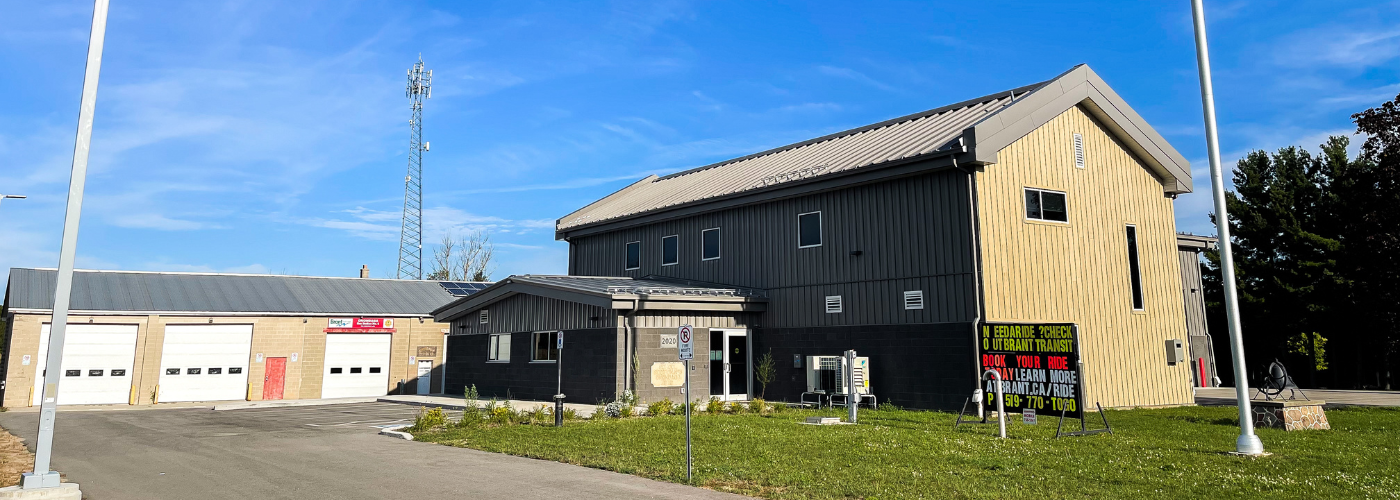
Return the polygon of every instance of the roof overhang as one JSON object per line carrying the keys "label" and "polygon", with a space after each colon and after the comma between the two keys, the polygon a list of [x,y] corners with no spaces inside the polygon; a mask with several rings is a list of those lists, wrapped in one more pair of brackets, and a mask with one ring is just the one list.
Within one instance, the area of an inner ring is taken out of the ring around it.
{"label": "roof overhang", "polygon": [[1177,236],[1177,245],[1179,249],[1190,249],[1198,251],[1215,249],[1218,244],[1218,239],[1214,237],[1179,233]]}
{"label": "roof overhang", "polygon": [[643,293],[613,293],[602,291],[583,290],[537,282],[508,278],[470,296],[464,297],[432,312],[435,321],[449,322],[516,295],[531,295],[622,311],[664,310],[683,311],[749,312],[761,312],[766,310],[767,298],[751,296],[684,295]]}
{"label": "roof overhang", "polygon": [[1160,180],[1166,194],[1190,193],[1193,189],[1189,162],[1177,151],[1088,66],[1081,64],[1025,95],[1002,110],[992,114],[966,130],[964,134],[969,150],[961,159],[972,163],[995,164],[1001,150],[1073,107],[1082,105],[1086,111],[1097,119],[1150,169]]}

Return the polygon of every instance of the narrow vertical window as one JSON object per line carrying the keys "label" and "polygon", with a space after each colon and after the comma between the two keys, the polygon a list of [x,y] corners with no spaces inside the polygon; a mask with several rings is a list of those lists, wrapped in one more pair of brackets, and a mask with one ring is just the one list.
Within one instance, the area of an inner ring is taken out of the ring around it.
{"label": "narrow vertical window", "polygon": [[822,245],[822,239],[821,212],[810,212],[798,215],[799,221],[799,248],[817,247]]}
{"label": "narrow vertical window", "polygon": [[1140,310],[1144,309],[1144,300],[1141,281],[1139,255],[1136,231],[1136,227],[1132,225],[1127,225],[1126,229],[1131,287],[1133,306],[1133,310]]}
{"label": "narrow vertical window", "polygon": [[662,238],[662,265],[664,266],[677,264],[679,260],[678,251],[678,236],[673,235]]}
{"label": "narrow vertical window", "polygon": [[720,228],[713,228],[702,231],[702,260],[714,260],[720,258]]}
{"label": "narrow vertical window", "polygon": [[625,269],[627,270],[640,269],[641,251],[641,241],[629,242],[626,246],[626,258]]}

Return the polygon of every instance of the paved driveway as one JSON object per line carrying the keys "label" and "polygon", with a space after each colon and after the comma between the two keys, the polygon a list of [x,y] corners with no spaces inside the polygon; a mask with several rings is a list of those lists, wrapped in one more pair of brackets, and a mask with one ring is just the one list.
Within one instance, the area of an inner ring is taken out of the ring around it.
{"label": "paved driveway", "polygon": [[[396,498],[741,498],[733,495],[576,466],[377,436],[378,427],[411,420],[417,408],[389,402],[322,406],[214,411],[207,409],[174,409],[83,411],[59,411],[53,464],[93,500],[130,499],[217,499],[278,498],[317,499]],[[35,439],[38,413],[32,412],[0,412],[0,426],[32,443]]]}

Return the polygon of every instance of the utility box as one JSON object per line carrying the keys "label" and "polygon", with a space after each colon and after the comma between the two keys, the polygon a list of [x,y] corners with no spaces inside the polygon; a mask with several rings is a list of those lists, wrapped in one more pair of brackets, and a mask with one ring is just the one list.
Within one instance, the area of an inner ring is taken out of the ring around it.
{"label": "utility box", "polygon": [[[823,392],[829,394],[846,394],[845,371],[846,359],[841,356],[808,356],[807,361],[807,392]],[[856,393],[864,395],[870,393],[869,366],[869,357],[857,357],[855,361],[855,383]]]}
{"label": "utility box", "polygon": [[1168,339],[1166,342],[1166,356],[1168,365],[1175,365],[1186,360],[1185,355],[1184,342],[1180,339]]}

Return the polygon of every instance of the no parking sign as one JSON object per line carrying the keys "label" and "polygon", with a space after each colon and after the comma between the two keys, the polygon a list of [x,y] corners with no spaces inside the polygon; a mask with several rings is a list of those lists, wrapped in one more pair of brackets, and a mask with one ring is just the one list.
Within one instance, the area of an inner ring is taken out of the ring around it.
{"label": "no parking sign", "polygon": [[689,360],[693,359],[693,329],[691,325],[684,325],[679,328],[678,336],[679,345],[678,343],[679,360]]}

